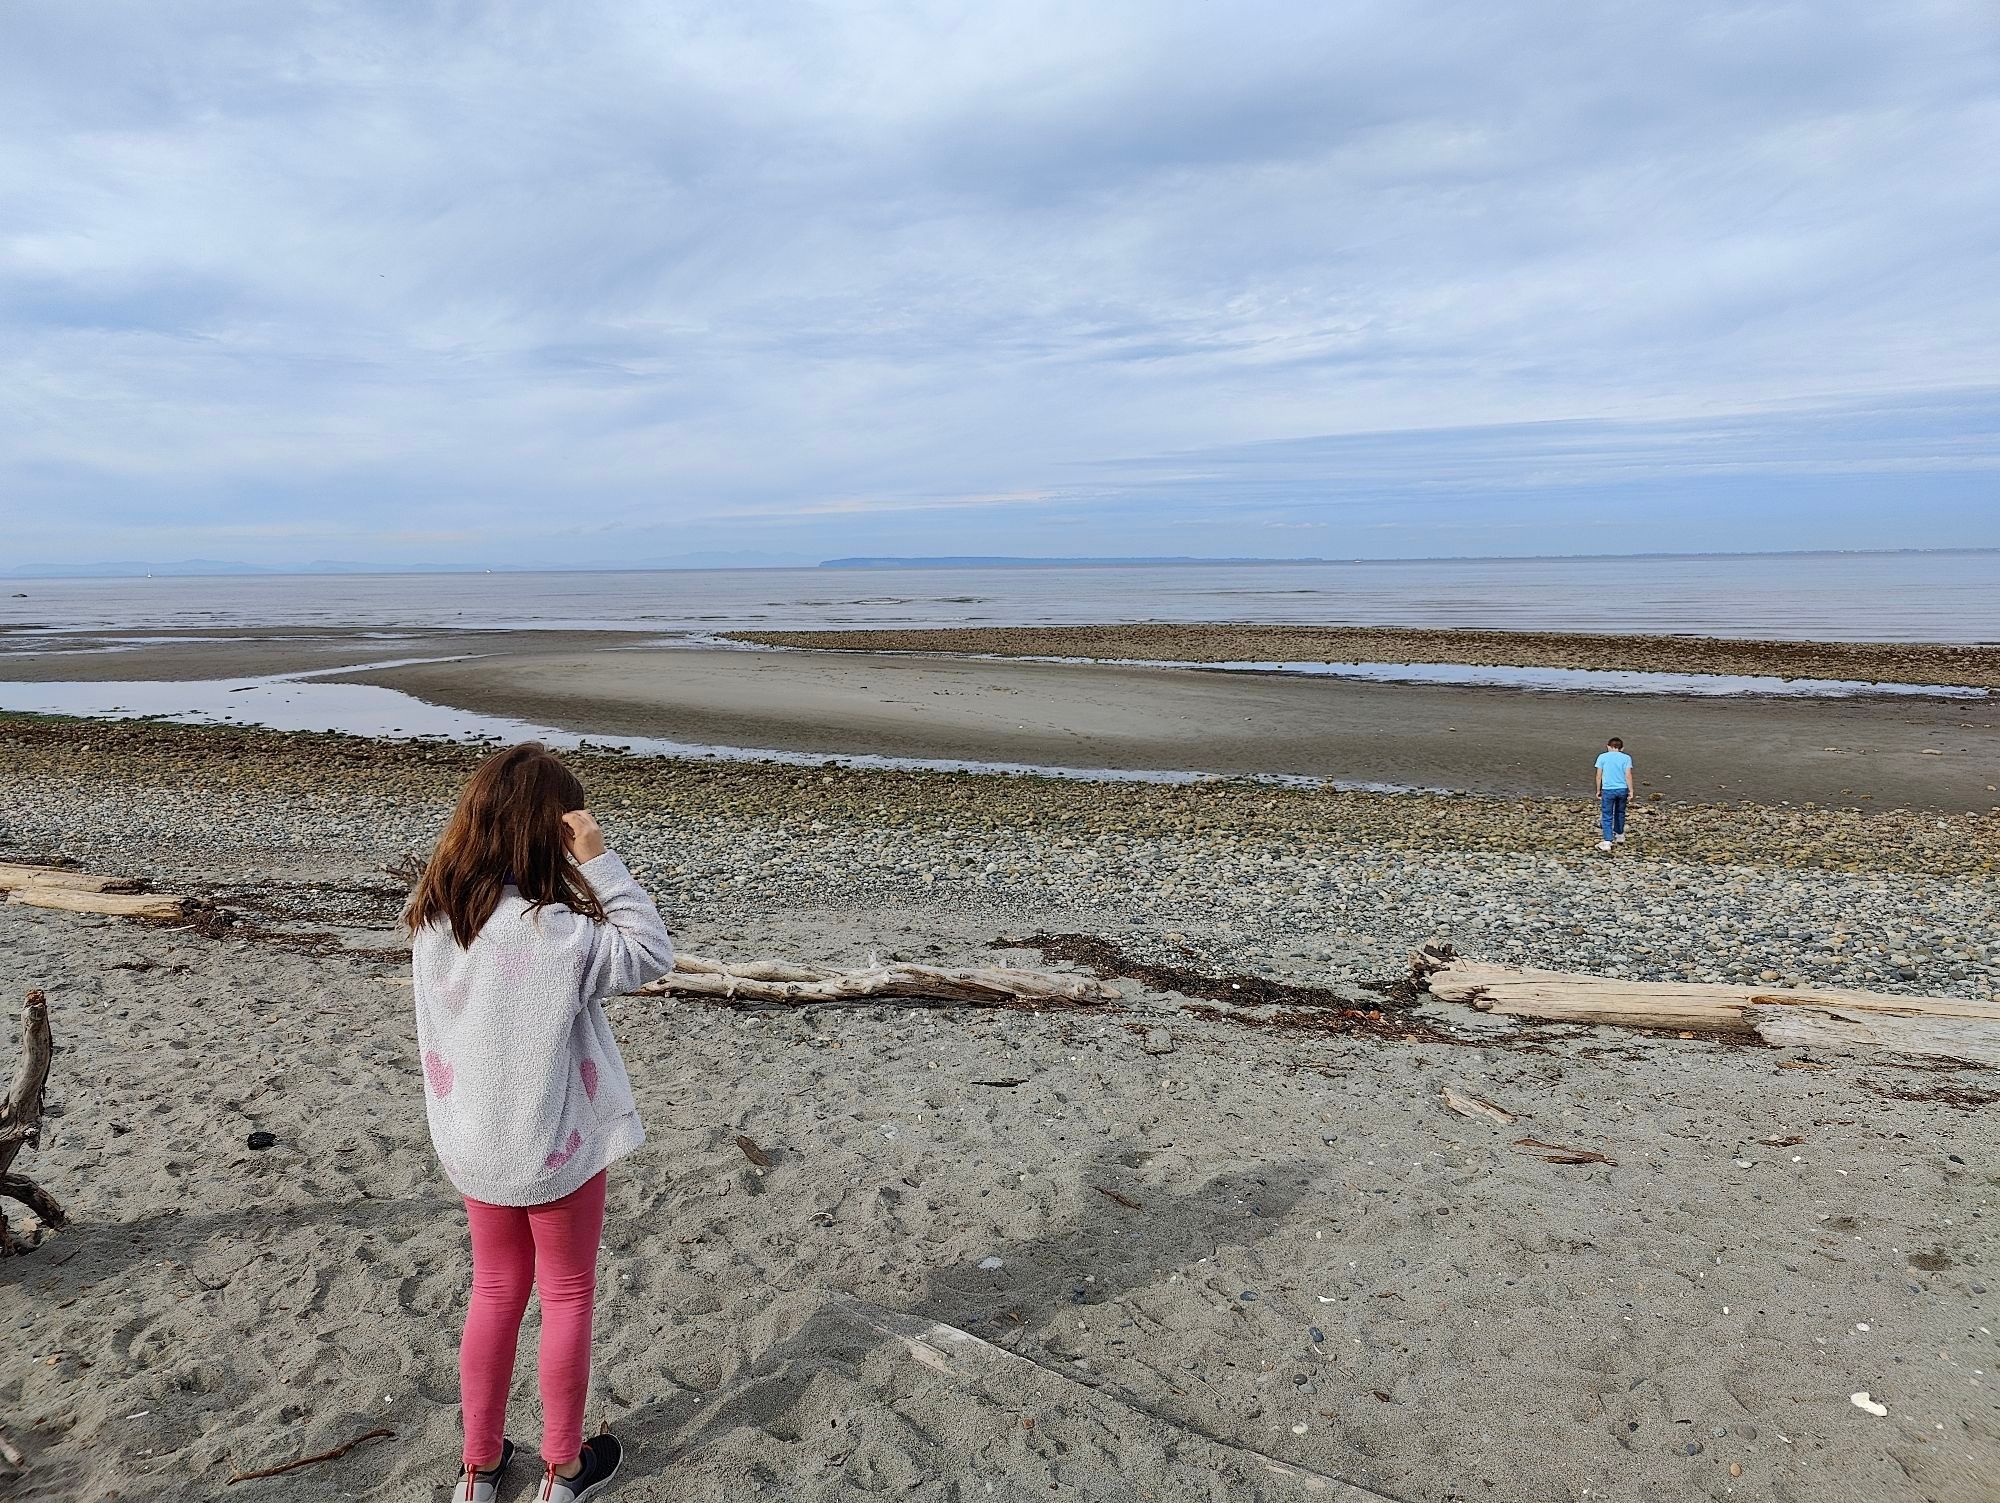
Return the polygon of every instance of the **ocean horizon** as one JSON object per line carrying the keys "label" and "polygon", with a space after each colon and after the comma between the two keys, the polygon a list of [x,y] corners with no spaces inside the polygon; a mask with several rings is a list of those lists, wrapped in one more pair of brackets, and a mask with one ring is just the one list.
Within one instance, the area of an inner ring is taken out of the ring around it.
{"label": "ocean horizon", "polygon": [[513,570],[432,572],[14,577],[0,593],[0,630],[220,630],[275,627],[388,629],[426,627],[694,632],[762,629],[1069,624],[1108,622],[1250,622],[1938,642],[2000,642],[2000,549],[1935,551],[1632,555],[1293,562],[1052,563],[1040,565]]}

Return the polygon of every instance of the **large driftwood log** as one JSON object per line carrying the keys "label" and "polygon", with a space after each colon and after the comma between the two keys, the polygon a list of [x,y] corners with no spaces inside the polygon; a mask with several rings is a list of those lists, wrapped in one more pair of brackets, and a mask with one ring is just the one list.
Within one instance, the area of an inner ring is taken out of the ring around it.
{"label": "large driftwood log", "polygon": [[802,1005],[886,998],[925,999],[989,1007],[1086,1006],[1117,1001],[1121,993],[1096,977],[1004,967],[944,969],[901,962],[846,971],[765,960],[730,965],[701,956],[679,954],[672,974],[639,989],[642,994],[690,996],[751,1005]]}
{"label": "large driftwood log", "polygon": [[1776,1046],[1808,1048],[1836,1054],[1897,1053],[1945,1059],[2000,1068],[2000,1018],[1975,1018],[1896,1013],[1838,1006],[1774,1005],[1761,993],[1747,1012],[1761,1040]]}
{"label": "large driftwood log", "polygon": [[12,863],[0,863],[0,891],[10,892],[35,887],[52,887],[84,892],[130,893],[139,891],[145,885],[137,879],[124,878],[74,871],[62,868]]}
{"label": "large driftwood log", "polygon": [[123,894],[104,891],[87,891],[38,884],[14,890],[6,899],[9,903],[70,912],[111,916],[174,919],[185,917],[188,900],[177,896],[158,894]]}
{"label": "large driftwood log", "polygon": [[2000,1066],[2000,1004],[1950,997],[1915,997],[1841,989],[1779,990],[1715,984],[1647,982],[1466,962],[1439,952],[1420,952],[1412,957],[1414,978],[1439,1000],[1464,1003],[1486,1012],[1548,1021],[1673,1030],[1758,1038],[1772,1044],[1815,1047],[1842,1053],[1886,1051]]}
{"label": "large driftwood log", "polygon": [[67,870],[63,868],[15,863],[0,863],[0,892],[7,892],[9,902],[65,911],[113,916],[170,919],[185,917],[188,900],[177,896],[144,893],[142,880]]}
{"label": "large driftwood log", "polygon": [[[48,1230],[61,1229],[66,1219],[58,1202],[26,1176],[9,1172],[20,1149],[38,1142],[46,1082],[54,1050],[45,994],[38,990],[29,993],[24,1004],[21,1026],[22,1053],[6,1098],[0,1101],[0,1197],[11,1198],[28,1206]],[[0,1257],[27,1249],[13,1237],[0,1207]]]}

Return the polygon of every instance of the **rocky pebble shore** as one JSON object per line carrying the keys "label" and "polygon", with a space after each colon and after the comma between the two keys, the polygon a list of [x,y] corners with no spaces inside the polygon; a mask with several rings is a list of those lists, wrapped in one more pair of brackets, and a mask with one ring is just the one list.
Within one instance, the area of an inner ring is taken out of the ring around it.
{"label": "rocky pebble shore", "polygon": [[[1398,975],[1410,946],[1443,937],[1474,958],[1645,979],[1744,981],[2000,998],[2000,818],[1662,804],[1635,820],[1633,840],[1609,859],[1596,853],[1589,811],[1575,803],[1345,794],[1222,783],[1189,787],[657,761],[586,752],[574,759],[613,838],[677,914],[720,923],[826,907],[990,914],[994,923],[1122,935],[1136,951],[1248,973],[1355,982]],[[203,891],[278,875],[287,883],[382,881],[382,867],[432,840],[479,748],[128,723],[0,720],[0,858],[62,856]]]}
{"label": "rocky pebble shore", "polygon": [[1142,624],[733,632],[731,639],[768,646],[890,652],[933,652],[1199,663],[1238,662],[1356,662],[1440,664],[1767,676],[2000,689],[2000,644],[1792,641],[1689,636],[1370,627],[1161,623]]}

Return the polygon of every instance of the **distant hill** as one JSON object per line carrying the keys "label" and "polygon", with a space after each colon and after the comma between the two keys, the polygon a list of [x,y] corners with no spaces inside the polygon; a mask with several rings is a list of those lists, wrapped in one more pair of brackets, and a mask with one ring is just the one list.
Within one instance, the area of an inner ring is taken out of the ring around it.
{"label": "distant hill", "polygon": [[811,556],[741,551],[705,551],[672,557],[617,561],[602,560],[564,563],[535,563],[457,564],[440,562],[396,563],[324,560],[278,565],[253,564],[235,560],[105,561],[12,568],[0,560],[0,579],[37,579],[253,576],[612,572],[674,572],[687,570],[807,567]]}
{"label": "distant hill", "polygon": [[191,559],[165,562],[107,561],[73,564],[55,564],[36,567],[12,573],[0,568],[0,577],[19,578],[145,577],[150,575],[203,576],[262,574],[272,571],[237,561]]}
{"label": "distant hill", "polygon": [[882,557],[841,558],[822,561],[817,567],[828,569],[978,568],[1029,568],[1099,566],[1237,565],[1324,563],[1328,560],[1317,558],[1202,557],[1188,556],[1095,557],[951,556]]}

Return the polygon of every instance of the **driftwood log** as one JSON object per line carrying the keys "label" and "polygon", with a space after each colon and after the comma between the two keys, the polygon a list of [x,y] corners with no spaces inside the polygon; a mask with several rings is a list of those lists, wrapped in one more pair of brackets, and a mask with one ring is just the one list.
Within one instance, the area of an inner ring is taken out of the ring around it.
{"label": "driftwood log", "polygon": [[44,866],[0,862],[0,892],[8,893],[7,902],[50,909],[113,916],[173,919],[185,916],[188,904],[184,897],[143,892],[144,881]]}
{"label": "driftwood log", "polygon": [[10,892],[37,886],[66,888],[74,891],[128,893],[140,891],[144,884],[137,879],[122,878],[46,866],[0,863],[0,891]]}
{"label": "driftwood log", "polygon": [[[8,1094],[0,1103],[0,1198],[12,1199],[29,1207],[47,1230],[60,1230],[66,1219],[59,1203],[25,1175],[12,1172],[13,1161],[23,1148],[38,1143],[46,1082],[54,1052],[45,994],[38,990],[28,993],[22,1014],[21,1029],[22,1052]],[[0,1257],[28,1250],[33,1244],[17,1242],[6,1222],[4,1206],[0,1206]]]}
{"label": "driftwood log", "polygon": [[183,897],[158,894],[124,894],[102,891],[86,891],[39,884],[13,891],[8,898],[9,903],[70,912],[125,917],[176,919],[185,916],[188,904]]}
{"label": "driftwood log", "polygon": [[937,1000],[975,1006],[1020,1008],[1089,1006],[1118,1001],[1121,993],[1104,981],[1085,975],[1050,973],[1011,967],[945,969],[900,962],[851,970],[806,966],[766,960],[731,965],[701,956],[677,954],[673,973],[639,989],[640,994],[685,996],[748,1005],[804,1005],[890,998]]}
{"label": "driftwood log", "polygon": [[1413,979],[1439,1000],[1467,1004],[1485,1012],[1548,1021],[1682,1031],[1759,1039],[1773,1045],[1816,1048],[1835,1053],[1894,1052],[2000,1067],[2000,1004],[1950,997],[1916,997],[1842,989],[1774,989],[1712,984],[1648,982],[1466,962],[1445,952],[1427,949],[1412,955]]}

